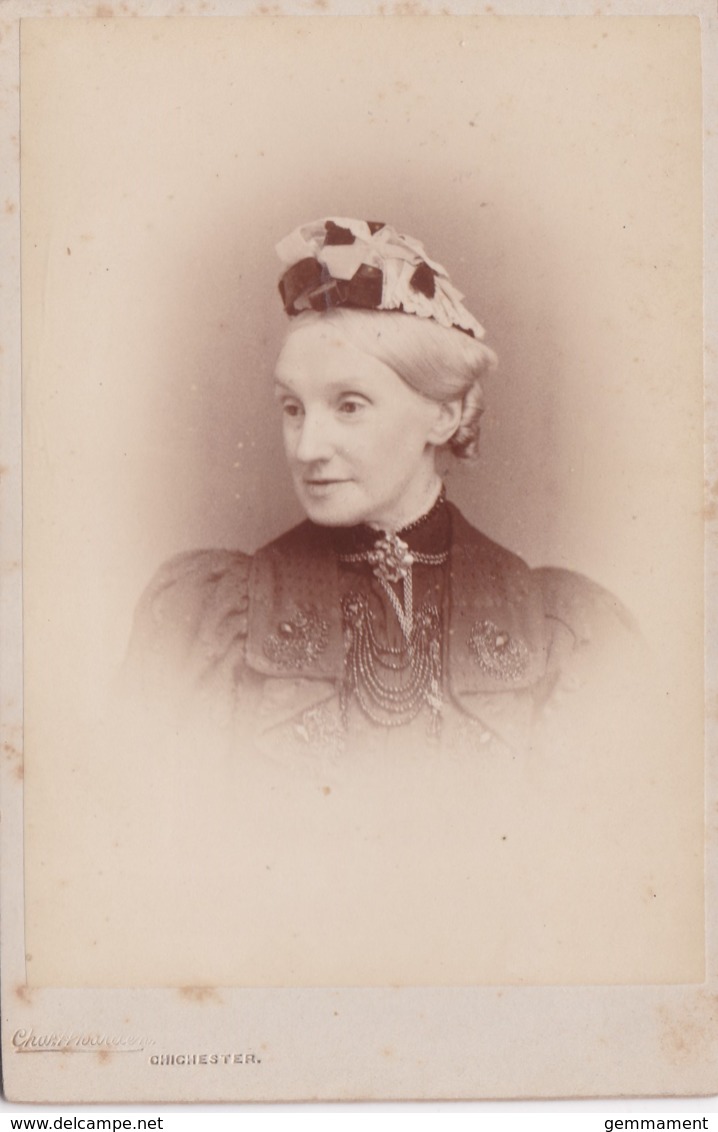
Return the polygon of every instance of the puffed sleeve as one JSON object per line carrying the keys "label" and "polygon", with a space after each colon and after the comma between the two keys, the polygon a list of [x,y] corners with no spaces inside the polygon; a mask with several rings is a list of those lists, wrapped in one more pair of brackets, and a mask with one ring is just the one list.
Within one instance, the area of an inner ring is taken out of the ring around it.
{"label": "puffed sleeve", "polygon": [[145,591],[137,608],[122,681],[124,694],[129,695],[146,710],[187,709],[203,702],[215,712],[232,711],[237,697],[251,681],[244,664],[249,600],[248,585],[251,558],[243,553],[220,550],[207,550],[186,553],[176,556],[161,567]]}
{"label": "puffed sleeve", "polygon": [[622,603],[610,592],[581,574],[564,569],[549,567],[532,571],[542,590],[545,615],[549,623],[553,666],[562,668],[563,681],[578,683],[589,677],[595,667],[605,663],[615,663],[617,657],[627,650],[632,653],[643,648],[642,638],[637,623]]}
{"label": "puffed sleeve", "polygon": [[647,708],[652,696],[653,670],[648,650],[637,623],[625,607],[614,595],[581,574],[558,568],[542,568],[532,572],[542,590],[545,615],[549,631],[548,676],[544,690],[543,714],[549,718],[557,714],[567,723],[573,716],[584,735],[594,719],[602,728],[607,721],[628,721]]}

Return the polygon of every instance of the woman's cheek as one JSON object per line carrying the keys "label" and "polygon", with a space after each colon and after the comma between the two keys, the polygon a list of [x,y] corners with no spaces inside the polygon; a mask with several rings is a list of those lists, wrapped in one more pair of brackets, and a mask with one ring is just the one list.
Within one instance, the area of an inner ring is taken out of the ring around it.
{"label": "woman's cheek", "polygon": [[296,446],[299,433],[299,428],[297,419],[293,417],[284,415],[282,422],[282,432],[285,449],[288,453]]}

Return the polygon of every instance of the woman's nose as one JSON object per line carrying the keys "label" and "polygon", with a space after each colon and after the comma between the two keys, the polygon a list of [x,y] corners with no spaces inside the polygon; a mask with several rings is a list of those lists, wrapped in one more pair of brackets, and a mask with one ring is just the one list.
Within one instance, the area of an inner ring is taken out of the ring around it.
{"label": "woman's nose", "polygon": [[303,463],[310,463],[329,458],[332,452],[331,430],[324,414],[317,412],[305,412],[298,429],[298,434],[294,453],[296,458]]}

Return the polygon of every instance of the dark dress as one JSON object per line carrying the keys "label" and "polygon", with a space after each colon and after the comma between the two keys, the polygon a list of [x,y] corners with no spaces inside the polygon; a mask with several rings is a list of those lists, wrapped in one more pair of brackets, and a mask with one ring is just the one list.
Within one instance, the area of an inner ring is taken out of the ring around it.
{"label": "dark dress", "polygon": [[[182,554],[165,565],[148,588],[137,615],[127,668],[136,694],[147,705],[163,703],[168,710],[199,714],[237,735],[242,746],[266,750],[342,752],[357,745],[386,742],[387,732],[411,734],[413,741],[480,749],[500,745],[516,752],[527,748],[550,720],[581,727],[581,711],[593,714],[597,700],[609,711],[611,696],[624,701],[631,681],[642,665],[640,640],[626,611],[612,595],[579,574],[555,568],[534,569],[469,525],[456,508],[446,502],[401,536],[418,560],[413,567],[414,652],[421,655],[413,670],[396,612],[365,556],[378,534],[367,527],[331,530],[306,521],[252,555],[216,549]],[[426,670],[433,665],[434,697]]]}
{"label": "dark dress", "polygon": [[[127,690],[113,763],[105,775],[112,788],[114,881],[151,921],[151,931],[128,933],[124,922],[107,921],[139,952],[138,969],[148,971],[147,948],[179,982],[255,986],[295,986],[664,981],[695,894],[687,890],[676,862],[701,851],[691,834],[661,808],[667,795],[685,789],[675,743],[640,689],[649,667],[640,638],[617,599],[582,576],[558,569],[534,569],[471,527],[448,503],[403,536],[413,555],[414,650],[410,656],[395,606],[367,558],[377,534],[365,527],[334,531],[305,522],[250,556],[220,549],[180,555],[161,569],[140,603],[126,669]],[[143,844],[142,875],[123,861],[136,861],[136,844]]]}

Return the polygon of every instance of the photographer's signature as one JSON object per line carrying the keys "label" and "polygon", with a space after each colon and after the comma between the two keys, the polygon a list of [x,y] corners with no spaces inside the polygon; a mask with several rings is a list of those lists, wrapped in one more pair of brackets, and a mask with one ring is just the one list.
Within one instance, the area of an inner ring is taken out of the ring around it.
{"label": "photographer's signature", "polygon": [[154,1040],[140,1036],[114,1035],[100,1031],[61,1031],[39,1032],[32,1028],[15,1030],[12,1036],[12,1044],[16,1053],[91,1052],[141,1052],[150,1046],[155,1044]]}

